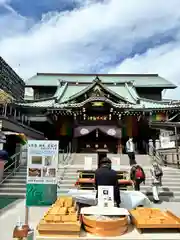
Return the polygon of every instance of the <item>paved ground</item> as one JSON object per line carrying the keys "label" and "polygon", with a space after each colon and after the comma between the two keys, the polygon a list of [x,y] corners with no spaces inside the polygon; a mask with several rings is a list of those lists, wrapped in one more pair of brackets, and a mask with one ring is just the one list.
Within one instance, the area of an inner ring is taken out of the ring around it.
{"label": "paved ground", "polygon": [[[25,217],[25,201],[22,200],[17,203],[17,205],[10,209],[0,215],[0,234],[1,238],[0,239],[7,240],[12,240],[12,235],[13,229],[19,217],[24,221]],[[47,210],[49,208],[45,207],[41,208],[37,207],[34,207],[30,209],[29,218],[29,222],[31,227],[36,228],[37,225],[39,221]],[[164,202],[160,204],[156,204],[153,206],[163,209],[168,209],[172,211],[177,215],[180,217],[180,203],[174,202],[176,203],[170,203]],[[174,239],[168,234],[167,238],[163,238],[166,239]],[[150,237],[146,238],[143,239],[153,239]],[[132,239],[133,236],[128,236]],[[128,239],[125,237],[124,235],[124,239]],[[141,234],[141,236],[139,239],[143,236]],[[173,235],[174,237],[175,239],[175,235]],[[155,238],[158,239],[160,238]]]}
{"label": "paved ground", "polygon": [[[3,213],[0,217],[0,239],[7,240],[12,240],[12,235],[14,227],[15,226],[18,219],[18,217],[20,217],[23,223],[25,220],[25,202],[26,201],[22,200],[17,205]],[[47,210],[49,208],[45,207],[45,208],[34,207],[30,209],[29,216],[30,227],[36,228],[37,225],[39,221]]]}

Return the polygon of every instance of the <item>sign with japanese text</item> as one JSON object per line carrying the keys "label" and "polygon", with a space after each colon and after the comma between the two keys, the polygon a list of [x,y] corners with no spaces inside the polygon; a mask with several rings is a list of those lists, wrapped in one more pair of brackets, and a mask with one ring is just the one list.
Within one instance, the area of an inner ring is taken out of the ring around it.
{"label": "sign with japanese text", "polygon": [[114,191],[113,186],[98,186],[98,206],[101,207],[114,207]]}
{"label": "sign with japanese text", "polygon": [[59,145],[59,141],[37,140],[28,140],[27,159],[27,185],[26,198],[26,202],[28,206],[44,205],[48,204],[52,204],[53,199],[57,197],[57,179],[58,165]]}

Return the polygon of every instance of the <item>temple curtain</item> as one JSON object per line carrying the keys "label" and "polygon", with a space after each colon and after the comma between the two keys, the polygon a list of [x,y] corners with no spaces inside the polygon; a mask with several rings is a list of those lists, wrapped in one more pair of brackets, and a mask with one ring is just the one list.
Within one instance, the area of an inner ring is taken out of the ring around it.
{"label": "temple curtain", "polygon": [[74,130],[74,137],[78,137],[82,136],[87,135],[96,129],[97,129],[97,126],[78,126],[80,127],[76,127]]}
{"label": "temple curtain", "polygon": [[97,129],[110,136],[120,139],[122,134],[121,131],[121,129],[115,126],[80,126],[74,129],[74,137],[78,137],[86,135]]}

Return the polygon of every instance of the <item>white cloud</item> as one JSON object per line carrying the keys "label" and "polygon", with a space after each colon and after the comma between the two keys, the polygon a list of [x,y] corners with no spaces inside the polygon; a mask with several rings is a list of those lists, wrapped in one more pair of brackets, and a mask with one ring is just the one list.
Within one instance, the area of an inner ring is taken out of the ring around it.
{"label": "white cloud", "polygon": [[[170,1],[158,0],[152,3],[152,0],[112,0],[106,1],[106,4],[97,3],[93,0],[90,0],[92,4],[88,4],[79,9],[70,12],[50,14],[42,19],[40,23],[33,25],[26,33],[24,30],[29,27],[29,20],[21,17],[17,14],[13,14],[6,16],[5,27],[1,29],[0,40],[0,53],[4,58],[21,76],[25,78],[29,77],[37,72],[88,72],[95,69],[98,66],[107,66],[104,71],[119,72],[145,72],[158,73],[163,76],[176,83],[179,83],[180,69],[178,65],[178,60],[180,49],[179,37],[180,35],[180,0],[174,0]],[[174,33],[174,41],[149,50],[144,55],[136,55],[135,57],[124,60],[122,64],[114,68],[110,68],[110,62],[118,62],[118,59],[130,52],[136,44],[146,41],[154,36],[166,34],[176,28],[176,33]],[[0,26],[3,26],[4,17],[0,17]],[[16,22],[12,28],[12,16]],[[12,33],[9,35],[5,29],[9,29]]]}
{"label": "white cloud", "polygon": [[2,5],[10,3],[10,0],[0,0],[0,5]]}

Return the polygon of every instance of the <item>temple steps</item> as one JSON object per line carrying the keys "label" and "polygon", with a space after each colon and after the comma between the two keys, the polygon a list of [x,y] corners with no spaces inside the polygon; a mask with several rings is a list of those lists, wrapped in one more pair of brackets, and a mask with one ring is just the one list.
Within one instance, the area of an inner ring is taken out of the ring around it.
{"label": "temple steps", "polygon": [[[88,155],[86,154],[76,154],[72,160],[72,165],[64,167],[65,166],[59,166],[59,180],[58,195],[63,195],[67,194],[70,188],[75,188],[75,184],[78,177],[77,169],[84,169],[85,161],[81,159]],[[162,180],[163,186],[159,188],[160,196],[161,201],[167,201],[176,202],[180,201],[180,170],[173,168],[167,167],[163,167],[163,171],[164,175]],[[6,179],[4,183],[0,187],[0,196],[12,196],[20,198],[24,198],[26,194],[26,179],[27,175],[26,166],[20,168],[18,172]],[[143,160],[146,164],[142,165],[146,174],[146,181],[145,185],[141,184],[141,191],[147,195],[152,200],[152,195],[150,169],[150,164],[149,157],[145,155],[142,157],[141,155],[137,155],[136,158],[138,163]],[[92,154],[93,161],[92,168],[95,170],[97,167],[97,154]],[[126,165],[121,164],[119,169],[130,172],[130,167],[126,161]],[[115,155],[111,155],[112,158],[119,158],[119,154]],[[120,159],[124,158],[126,160],[129,158],[123,154]],[[92,156],[89,153],[88,156]]]}
{"label": "temple steps", "polygon": [[[168,167],[163,167],[163,171],[164,175],[162,180],[163,186],[159,188],[160,199],[163,201],[169,202],[176,202],[180,201],[180,170],[174,168]],[[70,188],[75,188],[75,183],[78,177],[77,169],[84,169],[85,161],[84,159],[87,154],[76,154],[73,160],[73,164],[67,168],[65,169],[62,180],[61,181],[58,190],[58,195],[62,195],[67,194]],[[141,184],[141,191],[148,196],[151,201],[152,199],[152,195],[151,180],[150,169],[151,165],[149,156],[145,155],[136,155],[136,160],[138,164],[142,165],[144,170],[146,174],[146,180],[145,185]],[[112,154],[109,154],[108,157],[112,159],[113,158],[119,158],[120,156],[120,170],[128,171],[129,172],[130,171],[129,160],[127,155]],[[96,170],[97,166],[97,161],[95,164],[95,160],[93,160],[92,169]],[[92,158],[97,160],[97,155],[95,154],[88,154],[88,157],[92,156]]]}

